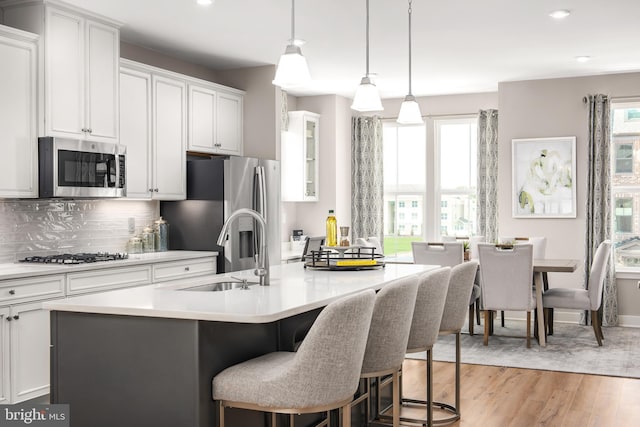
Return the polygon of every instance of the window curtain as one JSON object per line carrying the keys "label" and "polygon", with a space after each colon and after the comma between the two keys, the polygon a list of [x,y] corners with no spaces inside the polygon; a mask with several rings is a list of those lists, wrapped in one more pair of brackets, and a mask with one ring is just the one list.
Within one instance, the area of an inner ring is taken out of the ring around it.
{"label": "window curtain", "polygon": [[352,117],[352,176],[351,185],[352,203],[351,207],[352,213],[352,242],[361,237],[364,238],[376,236],[383,242],[383,175],[382,122],[378,116],[372,117]]}
{"label": "window curtain", "polygon": [[478,175],[477,186],[477,208],[478,234],[484,236],[487,242],[498,241],[498,192],[497,188],[498,158],[498,109],[479,110],[478,123],[478,154],[477,167]]}
{"label": "window curtain", "polygon": [[[589,116],[588,120],[589,130],[588,140],[589,146],[588,160],[586,230],[585,274],[586,278],[585,283],[589,286],[587,282],[594,255],[600,243],[612,237],[611,228],[611,199],[610,114],[610,101],[606,95],[598,94],[585,97],[589,110]],[[615,326],[618,322],[617,289],[615,278],[615,263],[611,260],[608,265],[608,271],[605,279],[603,300],[601,308],[602,326]],[[586,320],[586,316],[583,315],[582,320]]]}

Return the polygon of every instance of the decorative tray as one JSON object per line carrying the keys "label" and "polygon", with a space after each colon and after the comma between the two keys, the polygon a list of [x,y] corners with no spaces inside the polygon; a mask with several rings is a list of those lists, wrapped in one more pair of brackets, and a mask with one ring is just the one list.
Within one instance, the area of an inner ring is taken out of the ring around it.
{"label": "decorative tray", "polygon": [[384,255],[375,253],[375,247],[361,247],[357,246],[344,250],[335,251],[334,248],[328,248],[316,251],[312,251],[307,255],[303,267],[320,270],[359,270],[383,268],[385,266]]}

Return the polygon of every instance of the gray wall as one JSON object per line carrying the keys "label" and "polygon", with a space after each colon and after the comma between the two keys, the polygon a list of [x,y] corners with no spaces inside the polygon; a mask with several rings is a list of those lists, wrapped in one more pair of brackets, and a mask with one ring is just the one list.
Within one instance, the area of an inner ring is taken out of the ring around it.
{"label": "gray wall", "polygon": [[281,95],[280,89],[271,83],[275,74],[275,65],[263,66],[243,69],[219,71],[217,83],[237,88],[247,92],[244,98],[244,156],[272,159],[279,159],[280,145],[280,117]]}
{"label": "gray wall", "polygon": [[[547,253],[548,257],[584,259],[586,212],[588,137],[588,109],[581,99],[586,95],[600,93],[614,97],[640,96],[640,73],[619,74],[572,78],[509,82],[499,83],[499,221],[500,233],[512,235],[548,236]],[[511,217],[511,140],[515,138],[553,137],[556,136],[576,136],[577,189],[577,219],[519,219]],[[640,316],[640,293],[636,285],[637,280],[619,280],[619,310],[622,315]],[[580,286],[583,280],[583,268],[574,273],[549,275],[552,286]]]}
{"label": "gray wall", "polygon": [[319,202],[284,202],[282,211],[283,215],[282,230],[283,240],[287,241],[292,229],[303,229],[305,234],[312,236],[325,235],[325,221],[329,210],[334,208],[339,226],[349,226],[351,222],[351,179],[350,100],[341,96],[331,95],[300,97],[294,99],[288,98],[289,111],[304,110],[320,114],[319,175],[320,175]]}

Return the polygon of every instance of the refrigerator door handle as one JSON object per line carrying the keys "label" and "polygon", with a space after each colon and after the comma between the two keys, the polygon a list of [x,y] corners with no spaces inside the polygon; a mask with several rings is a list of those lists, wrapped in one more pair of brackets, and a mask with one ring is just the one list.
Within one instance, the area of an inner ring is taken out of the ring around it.
{"label": "refrigerator door handle", "polygon": [[[266,224],[267,218],[266,186],[265,179],[265,172],[263,166],[256,166],[255,168],[253,186],[253,209],[262,215]],[[258,249],[261,244],[259,237],[256,232],[254,240],[254,253],[257,257]],[[254,220],[254,230],[257,230],[257,221]],[[266,236],[262,237],[266,239]]]}
{"label": "refrigerator door handle", "polygon": [[261,214],[267,222],[267,200],[266,195],[265,172],[263,166],[257,166],[255,169],[255,177],[257,184],[257,189],[254,189],[254,195],[256,199],[256,203],[255,210]]}

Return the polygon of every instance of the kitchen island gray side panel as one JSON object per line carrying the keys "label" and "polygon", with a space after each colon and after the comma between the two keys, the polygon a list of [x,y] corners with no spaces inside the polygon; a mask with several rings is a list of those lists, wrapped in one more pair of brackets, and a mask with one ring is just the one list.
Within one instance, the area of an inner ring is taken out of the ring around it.
{"label": "kitchen island gray side panel", "polygon": [[188,320],[90,314],[69,312],[52,312],[52,403],[66,403],[70,405],[72,426],[112,427],[117,426],[199,426],[197,403],[194,395],[199,383],[197,364],[197,321]]}
{"label": "kitchen island gray side panel", "polygon": [[[276,322],[264,324],[250,324],[95,314],[52,311],[51,318],[51,403],[69,403],[73,426],[112,427],[138,427],[142,426],[169,427],[181,426],[208,427],[217,426],[217,415],[212,397],[212,380],[215,375],[232,365],[278,349],[278,326]],[[227,414],[227,426],[267,426],[267,419],[264,414],[254,411],[230,410]]]}

